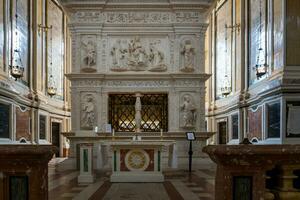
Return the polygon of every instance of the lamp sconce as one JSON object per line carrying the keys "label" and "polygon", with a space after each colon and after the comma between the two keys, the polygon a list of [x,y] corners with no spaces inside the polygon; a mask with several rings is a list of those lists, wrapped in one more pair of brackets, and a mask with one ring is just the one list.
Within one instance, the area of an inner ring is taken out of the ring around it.
{"label": "lamp sconce", "polygon": [[237,31],[238,34],[240,31],[240,24],[230,25],[225,24],[225,28],[228,29],[232,29],[232,33],[233,32]]}
{"label": "lamp sconce", "polygon": [[38,26],[38,33],[40,34],[41,31],[46,32],[51,29],[52,29],[52,24],[51,26],[47,26],[40,24]]}

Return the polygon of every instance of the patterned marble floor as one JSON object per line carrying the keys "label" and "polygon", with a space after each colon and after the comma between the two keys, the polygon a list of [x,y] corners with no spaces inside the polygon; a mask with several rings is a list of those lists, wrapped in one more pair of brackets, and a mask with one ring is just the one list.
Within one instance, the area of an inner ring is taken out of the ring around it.
{"label": "patterned marble floor", "polygon": [[102,200],[151,200],[180,200],[184,199],[189,200],[214,200],[214,187],[215,165],[204,169],[196,169],[190,174],[184,170],[173,170],[164,172],[165,178],[165,183],[110,183],[109,178],[111,172],[98,172],[96,182],[89,185],[78,185],[77,182],[78,171],[69,170],[57,172],[55,162],[53,159],[49,165],[49,199],[52,200]]}

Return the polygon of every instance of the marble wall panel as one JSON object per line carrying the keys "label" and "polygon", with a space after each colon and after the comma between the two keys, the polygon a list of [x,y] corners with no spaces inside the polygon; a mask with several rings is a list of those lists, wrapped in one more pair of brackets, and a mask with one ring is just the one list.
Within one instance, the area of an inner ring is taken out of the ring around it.
{"label": "marble wall panel", "polygon": [[48,80],[51,74],[54,79],[55,85],[57,88],[57,95],[54,97],[61,99],[63,98],[63,89],[64,69],[63,71],[64,63],[64,28],[63,30],[64,22],[64,17],[63,12],[60,8],[54,1],[48,0],[47,3],[47,25],[53,28],[48,31],[47,40],[47,44],[48,64],[47,62],[48,70]]}
{"label": "marble wall panel", "polygon": [[9,138],[10,128],[10,121],[9,123],[10,115],[10,105],[0,103],[0,138]]}
{"label": "marble wall panel", "polygon": [[31,140],[30,129],[30,110],[23,111],[19,108],[17,106],[16,111],[16,139],[18,142],[21,138],[25,138],[28,142],[29,141]]}
{"label": "marble wall panel", "polygon": [[268,105],[268,138],[279,138],[280,136],[280,126],[281,118],[280,105],[281,105],[278,101],[277,103],[269,104]]}
{"label": "marble wall panel", "polygon": [[249,121],[249,125],[248,138],[251,139],[254,137],[257,137],[260,141],[262,138],[262,107],[260,107],[255,110],[251,109],[249,109],[248,115]]}
{"label": "marble wall panel", "polygon": [[4,0],[0,0],[0,71],[2,71],[4,66],[3,67],[3,62],[4,56],[3,58],[4,48],[4,12],[5,14],[4,9]]}
{"label": "marble wall panel", "polygon": [[274,5],[273,9],[274,15],[274,19],[273,23],[274,29],[273,35],[274,39],[274,70],[278,69],[283,67],[284,63],[283,64],[284,44],[284,40],[283,36],[284,30],[283,11],[282,4],[282,0],[274,0]]}
{"label": "marble wall panel", "polygon": [[299,66],[300,64],[300,58],[299,54],[300,50],[300,36],[299,38],[300,32],[300,22],[299,24],[300,18],[300,11],[299,13],[300,7],[300,1],[291,0],[287,0],[286,3],[287,14],[286,25],[286,59],[287,65],[292,66]]}
{"label": "marble wall panel", "polygon": [[267,33],[266,35],[267,28],[266,30],[267,25],[266,21],[267,1],[265,0],[252,0],[250,1],[249,2],[249,38],[249,66],[248,70],[249,76],[249,85],[251,85],[262,79],[263,77],[258,80],[256,74],[256,66],[257,64],[262,65],[266,63],[266,39]]}
{"label": "marble wall panel", "polygon": [[225,74],[231,81],[231,58],[230,60],[231,54],[231,33],[230,29],[226,29],[225,27],[226,23],[228,26],[231,25],[230,18],[231,9],[230,4],[231,1],[226,1],[219,9],[217,12],[216,17],[216,96],[217,98],[222,96],[221,89],[221,87],[223,87],[225,80]]}

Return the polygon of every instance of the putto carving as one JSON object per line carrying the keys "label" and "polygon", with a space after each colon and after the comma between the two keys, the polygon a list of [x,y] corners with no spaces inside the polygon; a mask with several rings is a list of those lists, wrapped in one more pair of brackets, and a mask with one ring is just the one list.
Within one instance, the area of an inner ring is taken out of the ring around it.
{"label": "putto carving", "polygon": [[139,37],[134,37],[136,38],[129,40],[131,41],[118,39],[115,44],[112,48],[110,53],[112,57],[112,64],[111,71],[143,71],[147,70],[150,71],[162,72],[167,70],[167,66],[165,63],[165,59],[164,54],[160,49],[159,51],[160,40],[151,41],[147,50],[146,45],[144,45]]}
{"label": "putto carving", "polygon": [[97,54],[96,45],[95,40],[96,42],[96,36],[83,36],[81,44],[81,70],[84,72],[96,72],[96,58]]}
{"label": "putto carving", "polygon": [[96,113],[95,99],[94,94],[90,93],[83,93],[81,97],[81,128],[84,129],[91,130],[95,124],[96,120],[95,117],[96,119],[95,111]]}
{"label": "putto carving", "polygon": [[181,62],[181,66],[180,71],[185,72],[192,72],[194,71],[195,55],[195,49],[192,44],[191,40],[185,40],[183,44],[181,44],[181,52],[180,52],[182,56]]}
{"label": "putto carving", "polygon": [[195,127],[196,119],[196,107],[194,103],[193,97],[189,94],[185,94],[184,96],[183,94],[182,101],[183,102],[180,106],[181,116],[181,121],[180,119],[181,125],[181,127],[186,128],[191,128]]}

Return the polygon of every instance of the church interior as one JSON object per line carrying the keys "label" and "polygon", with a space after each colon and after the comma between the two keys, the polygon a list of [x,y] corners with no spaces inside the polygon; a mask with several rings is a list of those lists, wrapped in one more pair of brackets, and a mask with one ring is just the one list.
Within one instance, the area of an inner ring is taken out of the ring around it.
{"label": "church interior", "polygon": [[96,200],[100,199],[125,200],[159,200],[197,200],[300,200],[300,100],[300,1],[296,0],[37,0],[0,0],[0,200]]}

